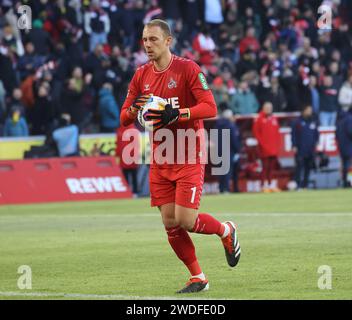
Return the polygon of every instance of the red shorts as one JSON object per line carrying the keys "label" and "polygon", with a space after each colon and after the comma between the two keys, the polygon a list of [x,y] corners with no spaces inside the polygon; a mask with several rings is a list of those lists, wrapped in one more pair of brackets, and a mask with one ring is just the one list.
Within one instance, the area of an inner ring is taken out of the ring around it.
{"label": "red shorts", "polygon": [[172,203],[189,208],[195,209],[199,208],[204,179],[204,164],[193,164],[179,165],[174,165],[160,167],[158,166],[152,166],[150,169],[150,184],[151,206],[160,206],[168,203]]}

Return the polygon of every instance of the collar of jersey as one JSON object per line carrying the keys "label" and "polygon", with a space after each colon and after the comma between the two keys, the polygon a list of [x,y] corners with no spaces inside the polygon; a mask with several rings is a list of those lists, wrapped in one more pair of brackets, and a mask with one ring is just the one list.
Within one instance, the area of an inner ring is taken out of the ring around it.
{"label": "collar of jersey", "polygon": [[154,73],[155,73],[159,74],[164,72],[168,70],[170,67],[174,59],[174,56],[173,53],[170,61],[167,67],[164,69],[160,71],[157,71],[155,68],[154,63],[153,65],[153,69]]}

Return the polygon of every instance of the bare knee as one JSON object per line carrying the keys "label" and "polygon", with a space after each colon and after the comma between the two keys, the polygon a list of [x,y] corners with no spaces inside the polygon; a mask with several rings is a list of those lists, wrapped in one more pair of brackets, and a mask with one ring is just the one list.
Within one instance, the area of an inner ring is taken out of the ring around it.
{"label": "bare knee", "polygon": [[185,230],[190,231],[192,231],[194,224],[187,220],[188,219],[184,219],[180,218],[182,219],[176,219],[177,224],[182,228]]}
{"label": "bare knee", "polygon": [[177,219],[171,218],[163,218],[162,216],[162,222],[165,228],[173,228],[177,226],[178,226],[178,224],[176,220]]}
{"label": "bare knee", "polygon": [[193,209],[183,207],[176,205],[175,212],[175,219],[178,225],[182,228],[188,231],[192,231],[197,217],[197,211]]}
{"label": "bare knee", "polygon": [[173,204],[166,204],[161,206],[160,205],[159,209],[161,213],[162,222],[166,229],[167,228],[172,228],[178,226],[177,222],[175,218],[175,205]]}

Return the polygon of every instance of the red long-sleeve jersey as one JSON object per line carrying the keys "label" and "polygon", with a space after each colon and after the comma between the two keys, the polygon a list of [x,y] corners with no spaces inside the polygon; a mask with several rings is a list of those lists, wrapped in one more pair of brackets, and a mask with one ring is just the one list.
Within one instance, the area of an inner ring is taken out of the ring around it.
{"label": "red long-sleeve jersey", "polygon": [[[200,68],[195,62],[173,55],[169,64],[163,71],[157,71],[151,61],[137,69],[130,83],[128,93],[125,101],[121,110],[121,122],[123,126],[127,126],[135,120],[129,116],[127,109],[140,94],[152,94],[164,98],[171,104],[173,108],[190,108],[190,117],[189,121],[177,122],[167,127],[174,133],[175,149],[177,144],[177,129],[193,129],[196,131],[203,128],[203,119],[215,117],[217,112],[216,104],[212,93],[207,84],[205,77]],[[201,151],[201,146],[204,142],[201,138],[197,140],[196,150]],[[161,143],[154,140],[154,147]]]}

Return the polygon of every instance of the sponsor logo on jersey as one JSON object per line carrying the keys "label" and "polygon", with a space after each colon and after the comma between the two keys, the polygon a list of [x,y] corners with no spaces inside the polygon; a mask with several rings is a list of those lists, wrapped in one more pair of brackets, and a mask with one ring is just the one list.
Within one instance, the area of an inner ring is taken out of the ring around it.
{"label": "sponsor logo on jersey", "polygon": [[203,89],[206,90],[210,89],[209,88],[205,77],[203,73],[199,73],[198,76],[199,79]]}
{"label": "sponsor logo on jersey", "polygon": [[179,99],[178,97],[173,97],[165,99],[173,108],[180,108]]}
{"label": "sponsor logo on jersey", "polygon": [[177,86],[177,82],[172,78],[171,78],[168,84],[168,88],[171,89],[178,87]]}

